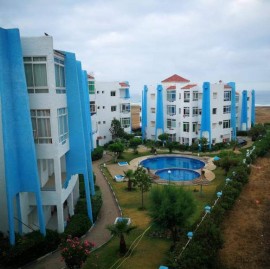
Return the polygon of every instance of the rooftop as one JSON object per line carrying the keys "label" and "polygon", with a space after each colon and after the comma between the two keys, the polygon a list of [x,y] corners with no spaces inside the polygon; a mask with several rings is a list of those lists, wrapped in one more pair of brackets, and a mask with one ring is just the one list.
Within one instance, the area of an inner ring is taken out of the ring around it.
{"label": "rooftop", "polygon": [[175,74],[171,76],[170,77],[165,79],[165,80],[162,81],[163,83],[166,82],[164,83],[169,82],[183,82],[181,83],[185,82],[188,83],[186,82],[190,82],[190,80],[188,80],[176,74]]}

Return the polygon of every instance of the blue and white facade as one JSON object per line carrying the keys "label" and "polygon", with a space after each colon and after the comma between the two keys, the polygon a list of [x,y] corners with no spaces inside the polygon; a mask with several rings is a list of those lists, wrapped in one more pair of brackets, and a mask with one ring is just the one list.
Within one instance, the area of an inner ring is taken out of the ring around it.
{"label": "blue and white facade", "polygon": [[92,221],[92,212],[90,195],[94,195],[94,187],[91,156],[92,143],[87,74],[73,53],[53,49],[53,39],[49,36],[21,38],[18,29],[0,29],[0,66],[1,70],[0,89],[1,98],[0,103],[0,203],[1,208],[0,217],[0,232],[9,233],[11,243],[14,244],[14,232],[26,233],[38,229],[44,234],[47,227],[63,232],[68,217],[74,215],[74,207],[79,197],[79,189],[78,174],[83,174],[86,192],[88,215]]}
{"label": "blue and white facade", "polygon": [[237,93],[233,82],[227,83],[220,82],[218,83],[212,83],[206,82],[201,86],[177,75],[174,75],[164,80],[161,84],[156,86],[145,86],[142,95],[142,134],[144,139],[157,140],[159,135],[163,133],[169,134],[170,140],[189,145],[197,141],[203,137],[207,138],[209,145],[217,143],[226,142],[236,139],[236,130],[248,130],[255,121],[255,91],[250,92],[244,91],[240,94]]}
{"label": "blue and white facade", "polygon": [[126,133],[131,133],[131,121],[130,98],[130,86],[128,82],[107,82],[95,81],[93,76],[89,75],[88,78],[89,93],[91,116],[92,120],[93,140],[94,147],[98,146],[102,146],[112,140],[112,135],[110,131],[112,119],[116,119],[120,121],[122,127]]}

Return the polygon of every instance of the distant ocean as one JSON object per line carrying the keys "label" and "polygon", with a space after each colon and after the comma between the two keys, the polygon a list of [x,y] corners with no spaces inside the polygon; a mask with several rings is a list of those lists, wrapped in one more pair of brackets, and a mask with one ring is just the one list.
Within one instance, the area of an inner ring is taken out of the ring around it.
{"label": "distant ocean", "polygon": [[[269,91],[255,91],[255,105],[258,106],[270,106],[270,88]],[[135,94],[131,95],[131,102],[134,103],[140,103],[141,101],[141,96],[138,94]]]}

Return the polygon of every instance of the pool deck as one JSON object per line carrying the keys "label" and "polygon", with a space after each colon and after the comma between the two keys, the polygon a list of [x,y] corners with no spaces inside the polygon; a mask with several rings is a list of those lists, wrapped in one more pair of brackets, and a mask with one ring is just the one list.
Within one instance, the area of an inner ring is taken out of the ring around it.
{"label": "pool deck", "polygon": [[[209,182],[213,180],[215,178],[215,174],[212,171],[217,168],[216,167],[213,162],[213,158],[205,157],[199,157],[181,154],[161,154],[157,155],[150,155],[136,158],[132,160],[131,160],[129,164],[124,166],[119,166],[118,163],[114,164],[108,164],[107,167],[109,171],[113,178],[116,175],[124,175],[124,172],[130,169],[135,171],[139,165],[141,161],[145,160],[145,159],[158,157],[167,156],[174,157],[172,156],[183,157],[188,157],[200,160],[204,162],[206,166],[202,169],[205,171],[205,179],[209,181]],[[168,184],[168,180],[163,180],[158,177],[159,176],[154,175],[154,171],[150,170],[150,174],[154,182],[158,184]],[[179,182],[174,181],[173,183],[179,185],[193,185],[193,180],[189,181],[177,181]],[[194,170],[201,174],[201,169],[197,170]]]}

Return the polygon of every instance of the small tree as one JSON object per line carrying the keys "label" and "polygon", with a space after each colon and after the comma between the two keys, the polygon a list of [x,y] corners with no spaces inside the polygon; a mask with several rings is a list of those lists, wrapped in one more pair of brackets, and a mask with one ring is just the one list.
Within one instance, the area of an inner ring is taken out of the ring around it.
{"label": "small tree", "polygon": [[119,142],[116,142],[110,145],[109,146],[109,150],[113,152],[115,155],[115,161],[114,159],[115,163],[117,159],[119,157],[124,150],[124,148],[125,148],[123,144]]}
{"label": "small tree", "polygon": [[185,191],[182,187],[177,187],[168,185],[161,188],[155,188],[151,190],[150,197],[150,215],[152,218],[152,222],[162,229],[166,229],[170,230],[172,237],[174,246],[177,240],[179,230],[184,228],[188,222],[195,210],[195,205],[193,197],[190,192]]}
{"label": "small tree", "polygon": [[121,122],[119,120],[115,119],[113,119],[111,123],[111,128],[109,129],[112,135],[112,139],[115,140],[116,138],[120,138],[124,137],[125,133],[123,128],[121,126]]}
{"label": "small tree", "polygon": [[127,250],[126,244],[124,236],[125,234],[127,235],[133,230],[137,227],[135,226],[128,225],[128,220],[124,218],[123,219],[122,219],[115,224],[111,225],[108,225],[107,228],[111,233],[113,235],[115,235],[119,237],[120,238],[119,249],[121,254],[125,254]]}
{"label": "small tree", "polygon": [[134,153],[136,153],[136,151],[138,147],[141,143],[141,139],[139,138],[132,138],[129,142],[129,146],[132,148]]}
{"label": "small tree", "polygon": [[132,189],[132,184],[134,176],[134,174],[133,170],[129,169],[130,170],[124,171],[124,174],[127,179],[128,177],[128,191],[131,191]]}
{"label": "small tree", "polygon": [[208,142],[207,138],[203,137],[200,139],[199,140],[199,146],[200,144],[199,149],[204,152],[205,151],[206,151],[207,146]]}
{"label": "small tree", "polygon": [[162,133],[164,134],[160,134],[158,137],[158,139],[162,141],[162,145],[164,146],[164,144],[168,141],[169,137],[170,136],[166,133]]}
{"label": "small tree", "polygon": [[249,134],[250,138],[251,137],[253,141],[257,140],[260,136],[264,136],[266,133],[267,132],[265,127],[263,126],[265,125],[260,124],[256,124],[250,129]]}
{"label": "small tree", "polygon": [[141,191],[142,207],[140,208],[144,209],[144,192],[146,192],[150,190],[152,182],[151,183],[151,179],[149,175],[145,169],[143,167],[139,166],[134,173],[134,181],[133,185],[136,186],[138,186]]}

